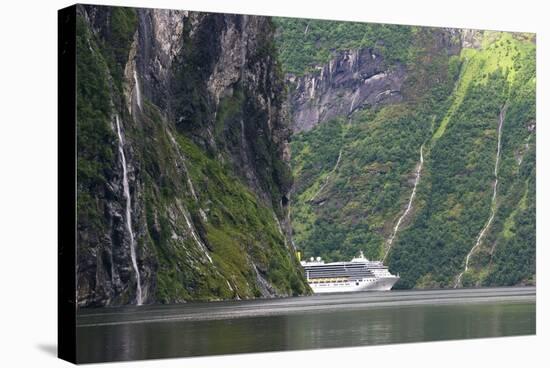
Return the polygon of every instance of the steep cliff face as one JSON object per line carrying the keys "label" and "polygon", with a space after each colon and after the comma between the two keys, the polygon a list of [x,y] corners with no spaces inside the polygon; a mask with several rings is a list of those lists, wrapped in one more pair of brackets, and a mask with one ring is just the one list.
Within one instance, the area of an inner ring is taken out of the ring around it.
{"label": "steep cliff face", "polygon": [[[478,37],[474,32],[464,34],[455,29],[425,29],[419,28],[413,33],[410,27],[390,28],[384,32],[373,32],[370,28],[374,25],[358,24],[365,32],[364,38],[368,38],[369,31],[379,36],[371,41],[372,46],[362,46],[337,51],[338,44],[324,46],[329,47],[331,57],[328,62],[310,67],[311,71],[301,74],[288,73],[287,78],[290,88],[289,98],[291,109],[292,130],[297,133],[308,131],[319,124],[338,117],[349,117],[356,111],[366,108],[377,108],[387,105],[421,98],[436,84],[445,82],[440,69],[440,59],[459,54],[463,43],[468,45]],[[345,44],[348,37],[354,38],[350,24],[350,30],[351,35],[343,34],[341,42]],[[421,73],[431,73],[433,78]],[[288,23],[282,22],[282,27],[286,27]],[[388,26],[377,25],[381,29]],[[286,60],[289,65],[293,60]]]}
{"label": "steep cliff face", "polygon": [[182,11],[85,6],[79,8],[78,31],[78,250],[78,300],[80,306],[137,303],[174,302],[298,294],[309,291],[294,255],[289,235],[287,196],[292,183],[288,160],[288,127],[282,79],[272,45],[273,29],[268,18],[230,15],[193,13]]}
{"label": "steep cliff face", "polygon": [[288,125],[284,91],[284,81],[278,64],[272,39],[274,30],[268,18],[249,16],[217,15],[199,15],[190,22],[195,25],[184,41],[185,46],[179,58],[180,62],[175,71],[170,111],[179,130],[193,136],[196,142],[210,152],[215,152],[221,160],[228,159],[236,172],[247,181],[248,186],[263,200],[270,202],[282,219],[287,201],[286,196],[292,183],[288,162],[288,139],[291,132]]}
{"label": "steep cliff face", "polygon": [[340,116],[349,116],[355,111],[363,107],[374,106],[401,101],[402,97],[401,89],[406,76],[405,67],[399,63],[391,66],[387,65],[380,53],[368,48],[342,51],[326,64],[317,67],[316,71],[297,78],[291,74],[288,81],[295,84],[291,88],[291,105],[293,128],[294,132],[307,131],[319,124]]}

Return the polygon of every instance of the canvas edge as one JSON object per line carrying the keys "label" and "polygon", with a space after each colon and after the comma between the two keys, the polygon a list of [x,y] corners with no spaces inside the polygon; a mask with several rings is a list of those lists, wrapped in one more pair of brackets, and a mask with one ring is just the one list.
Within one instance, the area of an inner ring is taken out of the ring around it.
{"label": "canvas edge", "polygon": [[57,136],[58,140],[57,155],[58,171],[57,175],[58,183],[58,212],[57,216],[58,252],[58,357],[72,363],[77,363],[76,350],[76,33],[76,4],[68,7],[58,10],[58,100],[57,104],[58,112],[58,119]]}

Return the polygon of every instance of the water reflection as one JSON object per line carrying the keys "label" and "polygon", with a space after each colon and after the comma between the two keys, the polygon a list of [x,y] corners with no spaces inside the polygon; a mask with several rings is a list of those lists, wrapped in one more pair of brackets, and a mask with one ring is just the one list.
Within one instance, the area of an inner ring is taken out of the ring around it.
{"label": "water reflection", "polygon": [[337,347],[408,342],[535,334],[535,304],[488,304],[394,307],[390,308],[296,314],[241,318],[225,320],[143,323],[78,327],[78,356],[80,362],[92,362],[236,353]]}

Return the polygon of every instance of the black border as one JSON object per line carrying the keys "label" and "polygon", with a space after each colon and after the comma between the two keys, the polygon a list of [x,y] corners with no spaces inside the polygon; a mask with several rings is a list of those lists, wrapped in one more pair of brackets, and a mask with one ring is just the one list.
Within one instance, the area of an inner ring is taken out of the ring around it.
{"label": "black border", "polygon": [[76,4],[58,11],[58,133],[58,216],[58,317],[58,357],[76,364],[76,217],[76,33]]}

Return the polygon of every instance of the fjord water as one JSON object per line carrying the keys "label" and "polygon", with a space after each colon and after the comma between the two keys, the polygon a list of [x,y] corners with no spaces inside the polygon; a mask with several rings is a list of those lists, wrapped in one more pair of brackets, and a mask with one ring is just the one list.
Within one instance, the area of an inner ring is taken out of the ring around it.
{"label": "fjord water", "polygon": [[535,334],[535,288],[499,288],[482,290],[466,290],[410,291],[361,293],[233,302],[193,303],[181,305],[89,309],[81,311],[78,318],[78,359],[80,363],[206,355],[338,347],[490,337]]}

